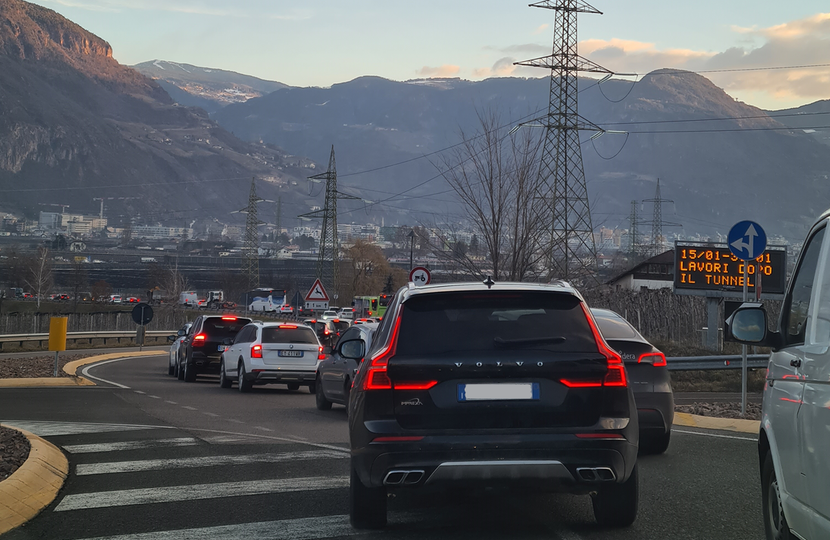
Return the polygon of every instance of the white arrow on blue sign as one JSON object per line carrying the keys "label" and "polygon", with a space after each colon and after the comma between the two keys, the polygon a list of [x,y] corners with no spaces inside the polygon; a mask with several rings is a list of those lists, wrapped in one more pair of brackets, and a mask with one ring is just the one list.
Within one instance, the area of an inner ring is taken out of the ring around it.
{"label": "white arrow on blue sign", "polygon": [[738,223],[731,228],[727,240],[730,251],[737,257],[744,260],[753,260],[760,256],[766,249],[767,238],[763,229],[759,224],[746,220]]}

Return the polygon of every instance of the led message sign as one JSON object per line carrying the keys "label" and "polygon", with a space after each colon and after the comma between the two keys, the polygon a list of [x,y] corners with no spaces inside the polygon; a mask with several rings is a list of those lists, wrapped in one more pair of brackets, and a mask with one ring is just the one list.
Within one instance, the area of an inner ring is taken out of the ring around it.
{"label": "led message sign", "polygon": [[[717,291],[739,295],[743,293],[744,277],[744,266],[746,262],[734,256],[726,245],[677,242],[675,248],[674,289],[677,294],[696,294],[692,291],[700,291],[700,295],[707,291]],[[760,275],[762,294],[783,295],[786,279],[786,248],[782,246],[770,246],[755,260],[748,263],[748,288],[751,298],[755,293],[756,274]]]}

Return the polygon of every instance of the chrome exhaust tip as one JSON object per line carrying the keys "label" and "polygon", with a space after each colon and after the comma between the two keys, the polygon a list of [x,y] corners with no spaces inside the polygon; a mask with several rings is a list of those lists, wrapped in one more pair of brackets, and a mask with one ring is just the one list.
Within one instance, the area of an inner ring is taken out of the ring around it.
{"label": "chrome exhaust tip", "polygon": [[387,473],[383,481],[384,485],[394,486],[399,485],[414,485],[419,483],[423,479],[425,472],[424,470],[394,470]]}
{"label": "chrome exhaust tip", "polygon": [[605,467],[585,467],[585,468],[576,468],[577,473],[581,480],[588,482],[608,482],[616,480],[616,476],[612,469]]}

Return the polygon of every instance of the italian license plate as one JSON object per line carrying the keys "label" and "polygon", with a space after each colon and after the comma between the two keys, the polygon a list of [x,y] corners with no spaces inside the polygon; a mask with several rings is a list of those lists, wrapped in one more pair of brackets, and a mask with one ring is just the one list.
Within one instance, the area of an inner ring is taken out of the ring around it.
{"label": "italian license plate", "polygon": [[540,396],[539,383],[503,383],[499,384],[475,383],[469,384],[457,384],[457,396],[459,402],[478,401],[497,401],[520,400],[539,400]]}
{"label": "italian license plate", "polygon": [[228,348],[228,346],[224,345],[219,345],[218,347],[218,351],[221,352],[223,352],[227,350]]}
{"label": "italian license plate", "polygon": [[278,356],[281,357],[302,357],[304,353],[303,351],[289,350],[279,350],[278,352]]}

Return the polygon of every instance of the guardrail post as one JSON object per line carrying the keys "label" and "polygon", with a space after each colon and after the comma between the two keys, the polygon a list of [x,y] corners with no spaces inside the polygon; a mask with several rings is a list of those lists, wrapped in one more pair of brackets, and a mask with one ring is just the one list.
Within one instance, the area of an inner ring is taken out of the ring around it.
{"label": "guardrail post", "polygon": [[719,312],[720,298],[714,297],[706,297],[707,313],[707,321],[706,348],[709,350],[716,351],[720,350],[719,343]]}

